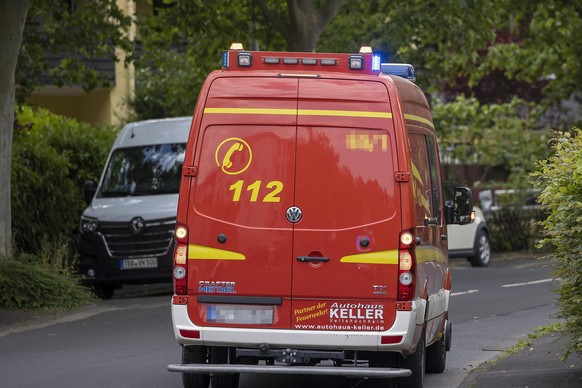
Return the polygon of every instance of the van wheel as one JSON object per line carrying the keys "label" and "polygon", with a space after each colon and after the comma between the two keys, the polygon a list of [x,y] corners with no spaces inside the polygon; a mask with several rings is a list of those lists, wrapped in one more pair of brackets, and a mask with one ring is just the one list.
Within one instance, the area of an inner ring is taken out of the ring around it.
{"label": "van wheel", "polygon": [[446,352],[447,354],[445,343],[446,340],[444,336],[442,338],[431,345],[426,349],[426,373],[441,373],[445,370],[446,364]]}
{"label": "van wheel", "polygon": [[473,267],[484,267],[488,266],[491,260],[491,249],[488,235],[485,230],[480,230],[477,234],[475,241],[474,248],[474,252],[473,256],[468,259]]}
{"label": "van wheel", "polygon": [[113,294],[114,294],[115,286],[111,285],[96,285],[92,287],[92,289],[93,293],[99,298],[103,300],[107,300],[112,298]]}
{"label": "van wheel", "polygon": [[400,367],[412,370],[412,375],[408,377],[398,379],[397,384],[399,388],[422,388],[423,386],[426,363],[426,351],[425,328],[424,328],[415,353],[405,358],[400,358]]}
{"label": "van wheel", "polygon": [[[239,378],[240,374],[236,373],[237,374],[213,374],[211,378],[212,388],[237,388],[239,383]],[[225,347],[210,347],[210,364],[229,364],[228,360],[228,356],[229,348]]]}
{"label": "van wheel", "polygon": [[[204,346],[183,346],[182,351],[182,364],[206,364],[208,361],[208,348]],[[204,374],[182,373],[183,384],[184,388],[208,388],[210,382],[210,378],[209,374]]]}

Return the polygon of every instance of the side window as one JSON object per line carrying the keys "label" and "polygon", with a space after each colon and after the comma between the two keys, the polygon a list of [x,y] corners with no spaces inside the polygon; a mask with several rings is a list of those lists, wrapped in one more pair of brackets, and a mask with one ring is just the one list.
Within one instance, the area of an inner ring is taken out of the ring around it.
{"label": "side window", "polygon": [[441,186],[439,180],[439,167],[438,163],[437,150],[434,137],[427,137],[428,143],[428,151],[430,166],[430,170],[432,190],[432,201],[433,211],[432,213],[437,220],[437,224],[441,225]]}
{"label": "side window", "polygon": [[409,137],[412,167],[412,178],[414,195],[416,224],[419,226],[425,226],[425,219],[433,218],[433,193],[429,154],[427,144],[426,136],[412,132]]}

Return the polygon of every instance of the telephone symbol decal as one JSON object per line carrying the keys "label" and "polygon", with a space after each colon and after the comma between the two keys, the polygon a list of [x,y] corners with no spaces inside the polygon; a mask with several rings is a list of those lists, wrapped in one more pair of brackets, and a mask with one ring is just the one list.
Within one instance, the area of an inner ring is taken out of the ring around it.
{"label": "telephone symbol decal", "polygon": [[252,151],[247,142],[239,138],[229,138],[222,141],[218,146],[215,153],[215,159],[217,166],[221,168],[222,172],[229,175],[237,175],[245,171],[250,166],[252,159]]}

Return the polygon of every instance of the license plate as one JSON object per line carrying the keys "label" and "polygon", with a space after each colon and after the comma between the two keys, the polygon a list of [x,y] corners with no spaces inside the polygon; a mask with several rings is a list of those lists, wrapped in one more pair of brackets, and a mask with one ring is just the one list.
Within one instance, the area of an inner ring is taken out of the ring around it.
{"label": "license plate", "polygon": [[120,269],[124,270],[129,269],[157,268],[158,266],[157,258],[152,258],[128,259],[120,260]]}

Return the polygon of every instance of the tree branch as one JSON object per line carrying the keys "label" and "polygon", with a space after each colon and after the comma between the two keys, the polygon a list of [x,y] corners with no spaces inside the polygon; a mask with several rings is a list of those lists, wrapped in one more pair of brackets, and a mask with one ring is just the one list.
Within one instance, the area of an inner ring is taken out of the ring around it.
{"label": "tree branch", "polygon": [[273,12],[266,4],[265,0],[255,0],[261,11],[266,21],[269,25],[275,29],[288,41],[290,36],[290,32],[289,25],[284,20],[280,20],[280,17]]}

